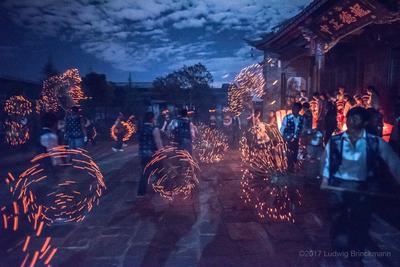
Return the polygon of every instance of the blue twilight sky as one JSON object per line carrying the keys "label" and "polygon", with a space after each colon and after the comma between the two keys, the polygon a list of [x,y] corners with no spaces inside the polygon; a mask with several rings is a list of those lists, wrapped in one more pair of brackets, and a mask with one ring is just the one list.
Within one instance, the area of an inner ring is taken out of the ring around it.
{"label": "blue twilight sky", "polygon": [[152,81],[155,77],[166,74],[184,65],[201,62],[212,72],[216,85],[225,82],[230,82],[234,75],[243,67],[258,61],[261,54],[256,52],[252,59],[250,47],[244,42],[244,38],[255,38],[267,32],[282,21],[295,15],[312,0],[153,0],[0,0],[0,77],[4,75],[33,80],[40,80],[43,65],[51,55],[57,70],[62,71],[70,67],[78,67],[82,75],[92,71],[106,74],[109,81],[127,81],[130,71],[134,81]]}

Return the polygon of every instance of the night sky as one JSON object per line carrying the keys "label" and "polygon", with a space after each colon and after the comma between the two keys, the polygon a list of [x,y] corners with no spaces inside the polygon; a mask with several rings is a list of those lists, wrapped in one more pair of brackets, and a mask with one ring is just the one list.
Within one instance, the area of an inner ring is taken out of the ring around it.
{"label": "night sky", "polygon": [[250,47],[245,43],[244,38],[256,39],[281,22],[295,15],[308,4],[311,0],[208,0],[190,1],[167,0],[2,0],[0,4],[0,76],[10,76],[31,80],[40,80],[42,67],[50,56],[58,70],[62,71],[70,67],[78,67],[82,75],[92,71],[106,74],[109,81],[127,81],[130,71],[134,81],[152,81],[155,77],[166,74],[182,66],[201,62],[212,72],[216,85],[229,81],[242,67],[259,61],[262,55],[257,51],[252,58]]}

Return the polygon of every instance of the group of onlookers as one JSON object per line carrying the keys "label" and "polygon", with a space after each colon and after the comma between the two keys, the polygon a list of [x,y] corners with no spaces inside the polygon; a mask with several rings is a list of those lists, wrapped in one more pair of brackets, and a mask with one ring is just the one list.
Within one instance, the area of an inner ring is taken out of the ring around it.
{"label": "group of onlookers", "polygon": [[[281,131],[283,138],[287,141],[289,166],[293,169],[293,164],[297,159],[296,155],[302,139],[310,140],[307,136],[313,127],[310,145],[317,134],[323,138],[324,152],[322,160],[322,180],[321,189],[327,190],[331,220],[331,228],[330,232],[333,248],[337,251],[355,251],[362,252],[367,249],[368,239],[374,196],[385,195],[384,175],[390,173],[396,182],[400,184],[400,160],[389,144],[382,139],[383,123],[383,116],[379,108],[379,95],[373,87],[368,87],[366,95],[351,97],[345,93],[344,87],[340,87],[337,96],[333,98],[321,93],[315,93],[309,102],[303,93],[297,102],[292,105],[292,114],[287,115],[283,120]],[[400,120],[398,119],[393,127],[392,146],[399,147],[398,133]],[[362,266],[362,254],[348,259],[352,266]],[[303,116],[299,113],[303,106]]]}
{"label": "group of onlookers", "polygon": [[[65,117],[61,119],[54,113],[44,113],[41,117],[41,128],[37,142],[37,153],[43,153],[47,152],[51,149],[60,145],[67,145],[69,149],[78,149],[83,147],[86,142],[91,142],[94,146],[95,142],[94,138],[95,136],[95,129],[93,123],[82,115],[78,106],[74,106],[65,112]],[[52,158],[51,160],[52,165],[58,165],[62,163],[56,158]]]}

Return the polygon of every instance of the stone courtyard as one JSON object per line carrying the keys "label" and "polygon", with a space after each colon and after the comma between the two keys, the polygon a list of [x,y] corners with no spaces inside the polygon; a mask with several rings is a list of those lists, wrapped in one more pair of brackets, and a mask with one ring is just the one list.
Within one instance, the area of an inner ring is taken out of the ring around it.
{"label": "stone courtyard", "polygon": [[[51,236],[58,249],[51,266],[91,266],[160,267],[186,267],[197,266],[206,267],[319,266],[336,266],[329,254],[331,250],[329,242],[329,222],[327,218],[326,195],[319,189],[318,170],[318,163],[305,163],[305,171],[296,176],[296,183],[303,197],[303,204],[296,212],[294,223],[273,222],[259,219],[251,206],[245,205],[241,197],[241,188],[240,183],[241,173],[239,151],[230,151],[222,162],[215,164],[201,164],[200,183],[195,192],[189,199],[169,201],[152,192],[150,188],[145,198],[136,198],[140,170],[136,145],[127,146],[124,152],[112,152],[110,143],[101,143],[97,146],[88,150],[101,169],[106,181],[107,189],[100,202],[86,218],[83,222],[56,224],[48,228],[46,233]],[[400,259],[399,211],[395,209],[397,200],[385,200],[384,204],[377,205],[371,233],[376,251],[390,251],[390,257],[365,257],[365,266],[398,266]],[[23,169],[25,162],[29,160],[30,154],[25,153],[2,160],[1,176],[11,170],[16,173]],[[10,248],[1,259],[0,266],[17,266],[21,260],[11,256],[14,250]],[[2,240],[0,246],[8,249],[9,244]]]}

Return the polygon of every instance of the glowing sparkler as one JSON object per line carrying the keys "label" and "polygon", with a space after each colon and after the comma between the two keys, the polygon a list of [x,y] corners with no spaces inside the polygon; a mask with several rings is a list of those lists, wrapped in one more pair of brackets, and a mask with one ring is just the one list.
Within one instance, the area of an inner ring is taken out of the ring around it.
{"label": "glowing sparkler", "polygon": [[4,107],[4,111],[9,115],[20,116],[26,116],[32,113],[32,103],[22,95],[17,95],[19,96],[13,96],[6,100]]}
{"label": "glowing sparkler", "polygon": [[202,124],[197,127],[198,131],[197,137],[194,143],[194,150],[198,153],[200,161],[207,163],[213,163],[221,161],[223,159],[225,152],[229,149],[228,141],[227,137],[221,132],[216,129],[211,128],[203,124]]}
{"label": "glowing sparkler", "polygon": [[[135,117],[131,116],[127,121],[123,121],[119,122],[122,124],[120,126],[115,124],[111,127],[111,136],[113,140],[117,141],[119,133],[120,134],[124,134],[123,138],[121,139],[125,142],[129,141],[136,132],[137,130],[136,126],[133,121]],[[119,132],[122,131],[122,133]]]}
{"label": "glowing sparkler", "polygon": [[196,186],[199,182],[197,178],[197,173],[199,170],[199,166],[188,152],[184,150],[179,150],[174,147],[164,147],[155,153],[151,161],[145,166],[144,173],[148,175],[148,182],[152,184],[154,191],[159,193],[163,197],[172,200],[177,197],[181,196],[185,198],[189,197]]}
{"label": "glowing sparkler", "polygon": [[239,74],[235,77],[235,82],[239,88],[244,88],[251,93],[252,96],[261,97],[264,95],[265,81],[263,73],[263,66],[260,64],[253,64],[249,66],[248,66],[241,70]]}
{"label": "glowing sparkler", "polygon": [[262,219],[266,218],[278,221],[287,221],[294,222],[294,213],[295,207],[301,204],[300,200],[301,196],[298,189],[294,189],[290,184],[291,178],[287,171],[288,166],[286,156],[287,148],[277,128],[267,124],[259,123],[263,125],[257,125],[249,130],[241,140],[241,153],[243,167],[242,174],[242,181],[241,181],[243,196],[245,203],[253,204],[258,216]]}
{"label": "glowing sparkler", "polygon": [[245,108],[245,104],[249,101],[251,97],[248,91],[244,90],[244,88],[239,88],[235,85],[233,84],[229,86],[228,91],[228,101],[229,109],[235,116],[239,116],[243,111]]}
{"label": "glowing sparkler", "polygon": [[47,112],[53,111],[54,112],[58,111],[60,107],[69,108],[75,105],[79,105],[80,101],[87,99],[87,98],[81,88],[81,78],[77,69],[69,69],[63,73],[59,75],[53,76],[46,80],[43,84],[43,88],[41,94],[41,99],[37,103],[36,111],[44,110]]}
{"label": "glowing sparkler", "polygon": [[[97,164],[87,155],[87,151],[80,149],[67,149],[66,146],[60,146],[52,149],[47,153],[39,154],[31,160],[32,166],[25,170],[19,177],[15,184],[14,194],[18,200],[27,201],[28,216],[33,220],[36,214],[41,213],[41,218],[49,225],[57,220],[68,222],[73,221],[79,222],[85,218],[85,213],[91,211],[94,205],[99,203],[99,199],[106,187],[103,177]],[[56,159],[62,163],[63,171],[55,172],[49,165],[51,159]]]}
{"label": "glowing sparkler", "polygon": [[263,71],[263,66],[260,64],[253,64],[242,69],[239,74],[235,78],[235,83],[228,88],[228,103],[230,110],[236,115],[234,116],[239,116],[251,101],[252,97],[256,97],[261,98],[265,93],[265,88],[266,82],[264,78]]}
{"label": "glowing sparkler", "polygon": [[5,139],[7,143],[8,144],[12,146],[16,146],[24,144],[29,140],[30,136],[29,132],[29,128],[25,125],[23,123],[12,120],[6,120],[5,123],[6,132],[5,133]]}
{"label": "glowing sparkler", "polygon": [[[20,250],[15,252],[21,253],[20,258],[20,267],[27,266],[32,267],[36,265],[41,266],[50,266],[51,261],[58,250],[51,242],[52,238],[49,236],[43,238],[43,232],[44,224],[40,217],[40,213],[36,214],[32,221],[30,219],[27,215],[27,198],[22,203],[15,201],[5,201],[2,199],[7,205],[0,205],[0,231],[3,239],[6,237],[10,236],[10,239],[15,240],[15,235],[20,236],[19,231],[25,232],[26,228],[30,228],[34,232],[25,236],[17,243],[16,247],[20,247]],[[12,184],[15,180],[12,174],[9,172],[6,182],[10,189],[9,191],[13,192],[13,188]],[[9,247],[2,246],[3,249],[8,249]],[[14,243],[9,245],[14,248]]]}

